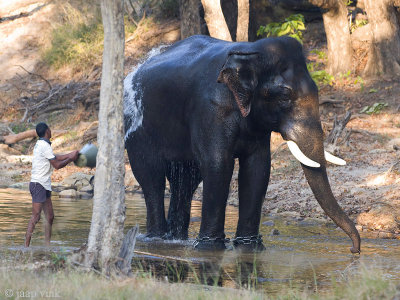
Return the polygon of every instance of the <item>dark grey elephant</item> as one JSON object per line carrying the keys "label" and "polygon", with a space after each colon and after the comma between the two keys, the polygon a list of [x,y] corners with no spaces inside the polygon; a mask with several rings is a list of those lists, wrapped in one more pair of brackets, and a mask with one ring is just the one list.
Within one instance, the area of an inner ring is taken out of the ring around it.
{"label": "dark grey elephant", "polygon": [[[235,158],[239,158],[239,217],[234,245],[247,249],[263,249],[259,233],[259,227],[262,203],[267,189],[270,173],[270,131],[279,132],[288,143],[290,150],[301,163],[306,177],[317,200],[329,217],[348,234],[354,244],[350,251],[357,254],[360,250],[360,237],[353,223],[339,206],[331,191],[326,172],[326,160],[343,165],[343,161],[325,152],[319,114],[318,91],[308,72],[301,46],[296,40],[286,37],[261,39],[255,42],[231,43],[204,36],[193,36],[168,47],[164,52],[149,59],[125,79],[125,142],[133,172],[143,190],[147,208],[147,231],[149,236],[187,239],[192,195],[199,183],[203,180],[203,195],[201,229],[196,244],[197,249],[224,248],[224,228],[225,210]],[[167,220],[164,211],[164,200],[165,178],[169,179],[171,190],[171,199]]]}

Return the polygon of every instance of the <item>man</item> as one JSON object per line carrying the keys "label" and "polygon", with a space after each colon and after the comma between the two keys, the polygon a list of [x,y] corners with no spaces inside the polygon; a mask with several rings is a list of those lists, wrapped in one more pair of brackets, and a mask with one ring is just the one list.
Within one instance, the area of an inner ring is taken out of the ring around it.
{"label": "man", "polygon": [[78,158],[79,152],[75,151],[64,155],[54,155],[51,145],[50,139],[51,137],[51,131],[47,124],[43,123],[39,123],[36,127],[36,132],[39,137],[39,139],[34,147],[33,154],[31,180],[29,187],[32,198],[32,214],[28,226],[25,239],[25,247],[29,247],[31,238],[36,224],[40,219],[42,208],[46,219],[45,226],[45,242],[48,247],[50,244],[51,233],[54,216],[51,198],[51,176],[53,168],[58,169],[65,167],[68,164]]}

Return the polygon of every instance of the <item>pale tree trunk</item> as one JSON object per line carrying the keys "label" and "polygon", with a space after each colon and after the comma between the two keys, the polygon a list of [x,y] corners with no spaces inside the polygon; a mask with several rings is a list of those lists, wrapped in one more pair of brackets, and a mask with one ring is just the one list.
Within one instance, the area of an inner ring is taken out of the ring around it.
{"label": "pale tree trunk", "polygon": [[365,0],[365,8],[372,31],[372,39],[370,48],[368,61],[364,71],[364,76],[387,76],[400,75],[400,36],[399,21],[396,15],[396,11],[394,5],[399,5],[400,1],[386,0]]}
{"label": "pale tree trunk", "polygon": [[100,99],[98,138],[99,149],[97,157],[92,221],[89,235],[86,255],[84,264],[89,267],[95,267],[101,269],[103,273],[108,274],[115,265],[122,241],[125,216],[125,202],[124,179],[125,172],[124,159],[123,100],[124,37],[123,0],[100,0],[104,30],[104,44]]}
{"label": "pale tree trunk", "polygon": [[193,35],[201,34],[202,32],[201,24],[200,11],[199,7],[201,4],[200,0],[180,0],[180,8],[181,30],[181,38],[183,39]]}
{"label": "pale tree trunk", "polygon": [[205,19],[209,32],[212,37],[228,41],[232,41],[232,39],[226,22],[222,10],[220,0],[201,0],[205,13]]}
{"label": "pale tree trunk", "polygon": [[345,73],[352,70],[352,58],[353,52],[351,44],[351,39],[349,25],[347,17],[348,13],[345,0],[310,0],[310,2],[324,10],[323,17],[325,32],[326,32],[328,51],[328,72],[333,75],[340,73],[344,74]]}
{"label": "pale tree trunk", "polygon": [[238,19],[237,24],[236,41],[248,41],[249,26],[250,12],[250,0],[237,0],[238,2]]}

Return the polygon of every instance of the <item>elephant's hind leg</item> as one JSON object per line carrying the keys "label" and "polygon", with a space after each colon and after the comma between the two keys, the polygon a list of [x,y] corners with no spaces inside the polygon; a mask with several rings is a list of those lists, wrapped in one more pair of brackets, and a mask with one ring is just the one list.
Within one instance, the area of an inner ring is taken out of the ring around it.
{"label": "elephant's hind leg", "polygon": [[201,181],[201,177],[200,172],[197,166],[194,162],[185,162],[173,161],[169,163],[167,171],[167,177],[170,183],[171,193],[171,197],[167,220],[168,232],[168,237],[172,239],[188,239],[188,230],[190,219],[191,201],[194,192]]}
{"label": "elephant's hind leg", "polygon": [[[165,185],[165,162],[158,158],[142,156],[135,155],[132,159],[130,154],[130,159],[132,170],[142,189],[144,194],[147,212],[147,237],[157,237],[164,238],[167,231],[167,225],[165,215],[164,201]],[[139,157],[142,159],[134,159]]]}

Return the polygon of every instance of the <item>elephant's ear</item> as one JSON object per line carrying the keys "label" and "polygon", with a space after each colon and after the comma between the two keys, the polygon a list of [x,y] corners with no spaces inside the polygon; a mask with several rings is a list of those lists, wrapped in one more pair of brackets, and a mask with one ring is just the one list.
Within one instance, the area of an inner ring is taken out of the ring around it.
{"label": "elephant's ear", "polygon": [[225,83],[232,92],[234,96],[243,117],[245,117],[250,113],[251,105],[251,100],[253,97],[254,91],[258,83],[257,72],[257,68],[258,52],[230,52],[228,57],[218,77],[218,82]]}

